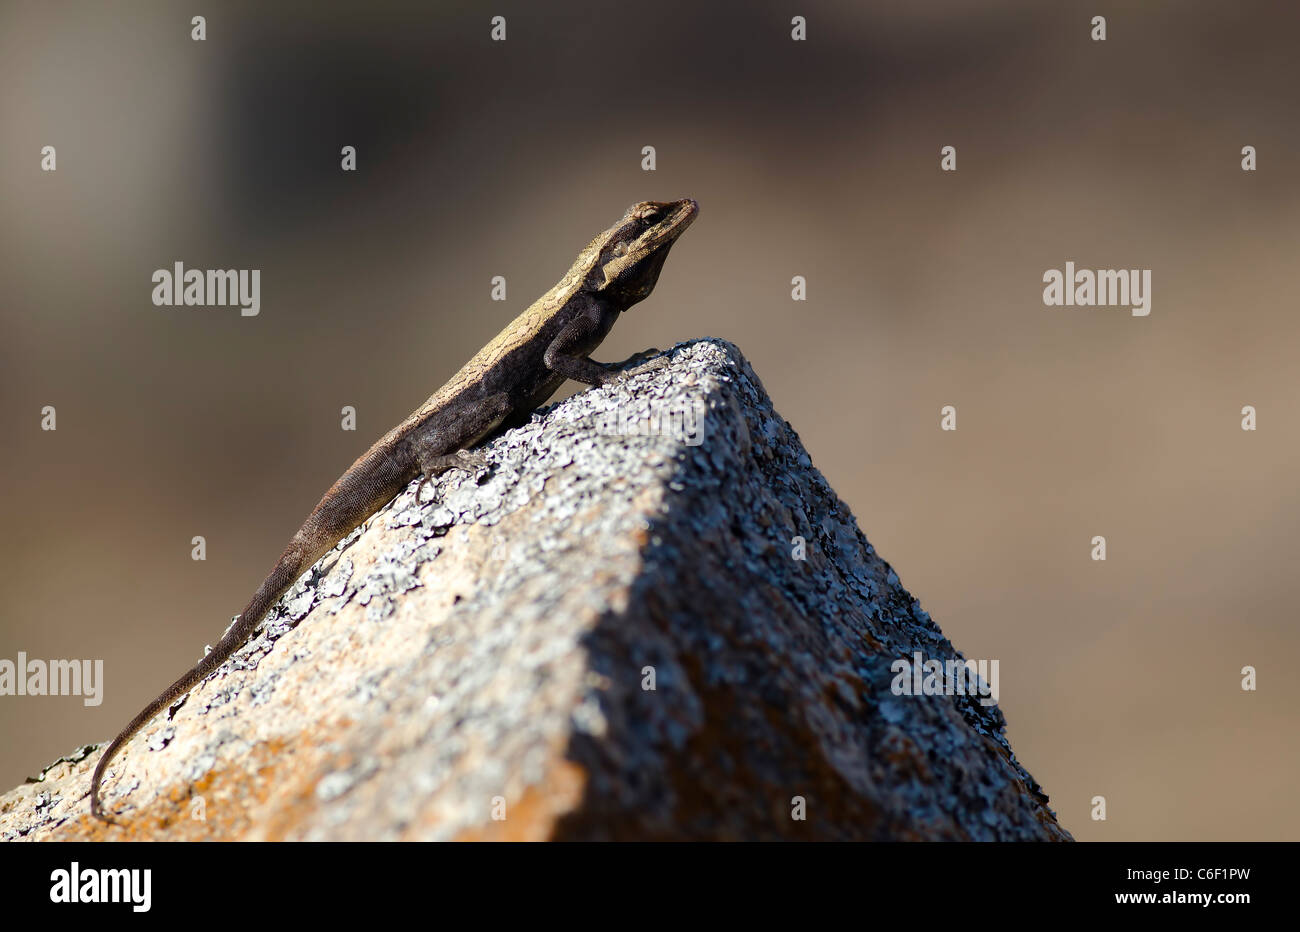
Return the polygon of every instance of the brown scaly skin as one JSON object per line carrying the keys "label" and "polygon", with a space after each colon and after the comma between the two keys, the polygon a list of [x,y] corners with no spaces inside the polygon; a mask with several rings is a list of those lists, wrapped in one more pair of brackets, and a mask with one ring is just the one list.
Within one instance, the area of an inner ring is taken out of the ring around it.
{"label": "brown scaly skin", "polygon": [[592,240],[560,282],[523,312],[435,393],[352,464],[317,504],[234,624],[204,658],[141,711],[108,746],[94,770],[90,794],[92,815],[110,823],[99,794],[102,780],[110,760],[139,729],[220,666],[247,641],[269,608],[322,556],[421,475],[417,498],[425,481],[447,470],[481,464],[481,458],[467,451],[500,431],[526,422],[531,411],[546,401],[566,379],[600,386],[625,375],[624,364],[604,365],[588,358],[611,329],[619,314],[650,295],[672,245],[699,213],[695,200],[643,202],[633,205],[615,225]]}

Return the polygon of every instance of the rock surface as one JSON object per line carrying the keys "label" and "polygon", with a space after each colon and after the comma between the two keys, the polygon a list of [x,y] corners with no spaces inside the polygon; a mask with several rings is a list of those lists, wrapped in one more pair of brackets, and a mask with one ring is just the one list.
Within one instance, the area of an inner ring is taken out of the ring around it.
{"label": "rock surface", "polygon": [[124,824],[108,827],[90,819],[86,792],[98,750],[85,748],[0,798],[0,839],[105,838],[283,840],[612,839],[1069,839],[1004,737],[1002,712],[969,696],[895,696],[891,663],[918,653],[943,661],[960,656],[862,535],[734,345],[704,339],[669,350],[668,365],[564,400],[487,446],[488,468],[445,474],[415,502],[413,485],[313,568],[263,624],[259,635],[166,715],[154,719],[116,759],[105,782],[105,800]]}

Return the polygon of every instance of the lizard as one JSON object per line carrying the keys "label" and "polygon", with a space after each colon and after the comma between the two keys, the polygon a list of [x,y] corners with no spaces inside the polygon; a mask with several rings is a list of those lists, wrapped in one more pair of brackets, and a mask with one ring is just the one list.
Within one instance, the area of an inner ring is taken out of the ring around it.
{"label": "lizard", "polygon": [[529,306],[432,395],[361,455],[324,494],[248,603],[213,648],[200,661],[153,700],[109,743],[93,772],[90,791],[91,815],[110,824],[116,822],[104,809],[100,785],[115,754],[154,717],[215,671],[251,637],[262,618],[309,568],[417,478],[416,502],[426,482],[448,470],[481,467],[487,462],[475,448],[505,430],[522,425],[568,379],[594,386],[602,386],[652,365],[636,365],[659,351],[650,349],[618,364],[599,364],[589,356],[611,330],[620,313],[645,299],[655,286],[671,247],[698,215],[698,202],[688,198],[665,202],[646,201],[633,204],[617,223],[593,239],[557,284]]}

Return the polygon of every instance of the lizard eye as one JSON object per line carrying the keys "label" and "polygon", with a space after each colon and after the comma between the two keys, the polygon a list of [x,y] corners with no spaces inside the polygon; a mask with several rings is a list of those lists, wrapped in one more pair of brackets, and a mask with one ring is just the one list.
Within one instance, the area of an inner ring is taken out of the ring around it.
{"label": "lizard eye", "polygon": [[611,254],[616,257],[621,257],[626,255],[628,250],[628,244],[625,242],[620,242],[615,245],[611,251]]}

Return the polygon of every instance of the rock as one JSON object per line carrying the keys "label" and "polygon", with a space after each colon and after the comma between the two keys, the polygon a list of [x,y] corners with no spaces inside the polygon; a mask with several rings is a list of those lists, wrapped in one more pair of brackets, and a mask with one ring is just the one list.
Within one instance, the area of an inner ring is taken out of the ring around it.
{"label": "rock", "polygon": [[414,502],[414,484],[314,567],[265,622],[258,636],[172,710],[146,727],[114,762],[105,783],[105,802],[124,824],[109,827],[90,819],[86,792],[98,749],[85,748],[0,798],[0,837],[288,840],[607,839],[1068,839],[1037,785],[1012,754],[1000,709],[973,696],[894,695],[894,663],[916,654],[943,661],[961,657],[868,543],[734,345],[703,339],[674,347],[663,366],[555,404],[487,446],[488,468],[444,475]]}

